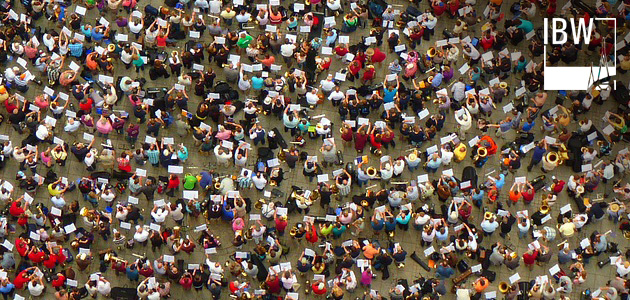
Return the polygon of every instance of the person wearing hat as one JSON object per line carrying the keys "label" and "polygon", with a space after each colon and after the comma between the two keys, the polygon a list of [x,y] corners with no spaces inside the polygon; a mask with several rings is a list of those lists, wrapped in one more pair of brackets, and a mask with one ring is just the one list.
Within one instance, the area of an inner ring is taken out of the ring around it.
{"label": "person wearing hat", "polygon": [[386,60],[387,56],[386,52],[382,52],[379,48],[375,47],[376,48],[368,48],[365,53],[369,61],[374,64],[380,63]]}

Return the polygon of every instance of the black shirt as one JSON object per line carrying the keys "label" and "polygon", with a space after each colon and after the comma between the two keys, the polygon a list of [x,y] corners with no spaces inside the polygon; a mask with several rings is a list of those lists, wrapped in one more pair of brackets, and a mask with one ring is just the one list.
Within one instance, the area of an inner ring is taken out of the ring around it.
{"label": "black shirt", "polygon": [[89,151],[90,150],[86,147],[78,148],[75,146],[74,145],[71,149],[71,151],[75,156],[78,160],[82,162]]}
{"label": "black shirt", "polygon": [[11,123],[12,124],[18,124],[23,121],[25,120],[26,113],[24,111],[20,110],[18,110],[18,112],[14,114],[13,113],[9,116],[9,120]]}

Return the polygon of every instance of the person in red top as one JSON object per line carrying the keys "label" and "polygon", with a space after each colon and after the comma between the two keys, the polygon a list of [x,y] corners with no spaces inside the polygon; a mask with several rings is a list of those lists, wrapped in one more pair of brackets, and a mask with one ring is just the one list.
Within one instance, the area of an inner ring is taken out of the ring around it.
{"label": "person in red top", "polygon": [[30,252],[28,255],[29,260],[34,264],[39,264],[43,262],[45,258],[45,254],[42,250],[41,252],[37,247],[32,247]]}
{"label": "person in red top", "polygon": [[93,104],[93,99],[88,97],[86,97],[79,102],[79,107],[82,113],[84,114],[88,114],[91,112]]}
{"label": "person in red top", "polygon": [[395,143],[394,139],[395,137],[395,133],[388,127],[387,126],[385,131],[381,136],[381,142],[383,146],[387,149],[390,145],[393,147],[395,147]]}
{"label": "person in red top", "polygon": [[366,71],[363,73],[362,78],[363,83],[365,84],[373,80],[375,76],[376,71],[374,66],[373,65],[369,65],[366,67]]}
{"label": "person in red top", "polygon": [[29,240],[27,240],[21,237],[19,237],[15,242],[15,247],[21,257],[25,257],[29,252],[30,249]]}
{"label": "person in red top", "polygon": [[527,186],[524,191],[521,192],[521,195],[525,204],[529,204],[530,203],[534,200],[535,192],[535,191],[531,183],[527,182]]}
{"label": "person in red top", "polygon": [[9,213],[14,217],[19,217],[23,215],[25,211],[26,208],[28,208],[28,202],[25,202],[24,207],[22,207],[22,203],[21,200],[23,200],[24,196],[22,196],[12,203],[10,209],[9,208]]}
{"label": "person in red top", "polygon": [[154,272],[154,271],[150,264],[146,263],[148,264],[144,264],[139,270],[139,274],[145,277],[149,277],[153,276]]}
{"label": "person in red top", "polygon": [[458,9],[460,8],[460,4],[459,0],[450,0],[447,2],[448,10],[449,12],[452,17],[454,17],[458,16]]}
{"label": "person in red top", "polygon": [[287,216],[278,216],[276,211],[276,213],[274,213],[275,226],[279,236],[283,236],[287,226],[288,226]]}
{"label": "person in red top", "polygon": [[353,78],[357,78],[359,73],[362,68],[362,64],[361,62],[357,60],[353,60],[349,65],[348,68],[349,74],[353,76],[349,79],[352,81],[355,79]]}
{"label": "person in red top", "polygon": [[57,256],[53,253],[49,254],[44,254],[43,259],[43,264],[46,268],[50,269],[54,269],[56,267],[57,263]]}
{"label": "person in red top", "polygon": [[370,48],[366,50],[366,53],[370,62],[375,63],[379,63],[385,61],[387,54],[383,52],[378,48]]}
{"label": "person in red top", "polygon": [[58,290],[64,286],[65,285],[66,277],[61,273],[57,273],[56,276],[56,278],[51,281],[52,286],[57,290]]}
{"label": "person in red top", "polygon": [[538,250],[532,250],[530,249],[523,254],[523,261],[524,263],[530,271],[532,270],[538,256],[539,252]]}
{"label": "person in red top", "polygon": [[38,269],[37,267],[31,267],[24,270],[18,274],[14,280],[15,289],[18,290],[22,290],[26,284],[30,281],[31,275],[30,277],[29,272]]}
{"label": "person in red top", "polygon": [[179,281],[180,284],[184,290],[190,290],[192,286],[192,274],[191,274],[187,272],[186,271]]}
{"label": "person in red top", "polygon": [[552,177],[552,179],[553,183],[551,187],[552,188],[552,192],[556,195],[560,194],[562,191],[566,183],[566,182],[562,180],[558,180],[558,179],[554,177],[556,176]]}
{"label": "person in red top", "polygon": [[317,231],[315,225],[307,222],[306,225],[307,231],[305,235],[306,240],[312,243],[313,244],[317,242],[318,240]]}
{"label": "person in red top", "polygon": [[351,126],[344,122],[343,125],[342,123],[343,128],[342,132],[341,137],[343,141],[349,143],[353,141],[353,130]]}
{"label": "person in red top", "polygon": [[281,285],[280,278],[274,273],[269,273],[265,281],[266,284],[268,288],[269,293],[273,294],[277,294],[281,292]]}
{"label": "person in red top", "polygon": [[321,280],[317,281],[312,284],[312,290],[315,295],[323,295],[327,293],[327,291],[325,283]]}
{"label": "person in red top", "polygon": [[491,137],[487,135],[485,135],[481,137],[479,142],[478,145],[485,147],[487,151],[487,156],[490,156],[496,154],[498,147],[497,145]]}
{"label": "person in red top", "polygon": [[177,175],[173,174],[169,175],[169,178],[167,186],[166,194],[172,197],[174,197],[174,193],[179,187],[180,181]]}
{"label": "person in red top", "polygon": [[495,40],[494,36],[490,33],[488,33],[481,39],[480,43],[484,50],[484,51],[488,51],[488,49],[492,48],[494,44]]}
{"label": "person in red top", "polygon": [[436,16],[440,16],[445,12],[447,8],[446,6],[442,0],[433,0],[431,6],[433,10],[433,14]]}
{"label": "person in red top", "polygon": [[361,62],[362,65],[365,65],[367,60],[367,58],[366,53],[360,50],[359,49],[355,56],[353,60],[355,60]]}
{"label": "person in red top", "polygon": [[365,133],[363,129],[365,125],[363,125],[358,129],[357,133],[354,138],[355,148],[355,149],[358,153],[362,153],[368,139],[368,135]]}
{"label": "person in red top", "polygon": [[350,52],[349,49],[346,44],[339,44],[334,50],[336,55],[340,57],[344,57],[346,54]]}

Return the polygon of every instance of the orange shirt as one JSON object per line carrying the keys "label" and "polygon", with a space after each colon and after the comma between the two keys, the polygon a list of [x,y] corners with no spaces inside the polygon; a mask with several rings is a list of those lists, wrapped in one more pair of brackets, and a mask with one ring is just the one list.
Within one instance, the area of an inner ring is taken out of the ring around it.
{"label": "orange shirt", "polygon": [[377,253],[378,255],[378,250],[373,247],[373,246],[369,244],[363,247],[363,255],[368,259],[372,260]]}

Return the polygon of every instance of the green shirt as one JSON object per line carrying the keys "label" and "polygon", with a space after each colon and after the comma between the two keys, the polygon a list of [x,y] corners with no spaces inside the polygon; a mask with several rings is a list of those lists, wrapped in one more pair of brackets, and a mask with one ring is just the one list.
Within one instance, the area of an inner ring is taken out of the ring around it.
{"label": "green shirt", "polygon": [[248,35],[244,38],[240,38],[237,43],[237,45],[241,48],[247,48],[250,43],[253,39],[253,37]]}
{"label": "green shirt", "polygon": [[189,174],[185,176],[184,181],[184,189],[189,190],[190,190],[194,189],[197,182],[197,177],[194,176],[190,174]]}

